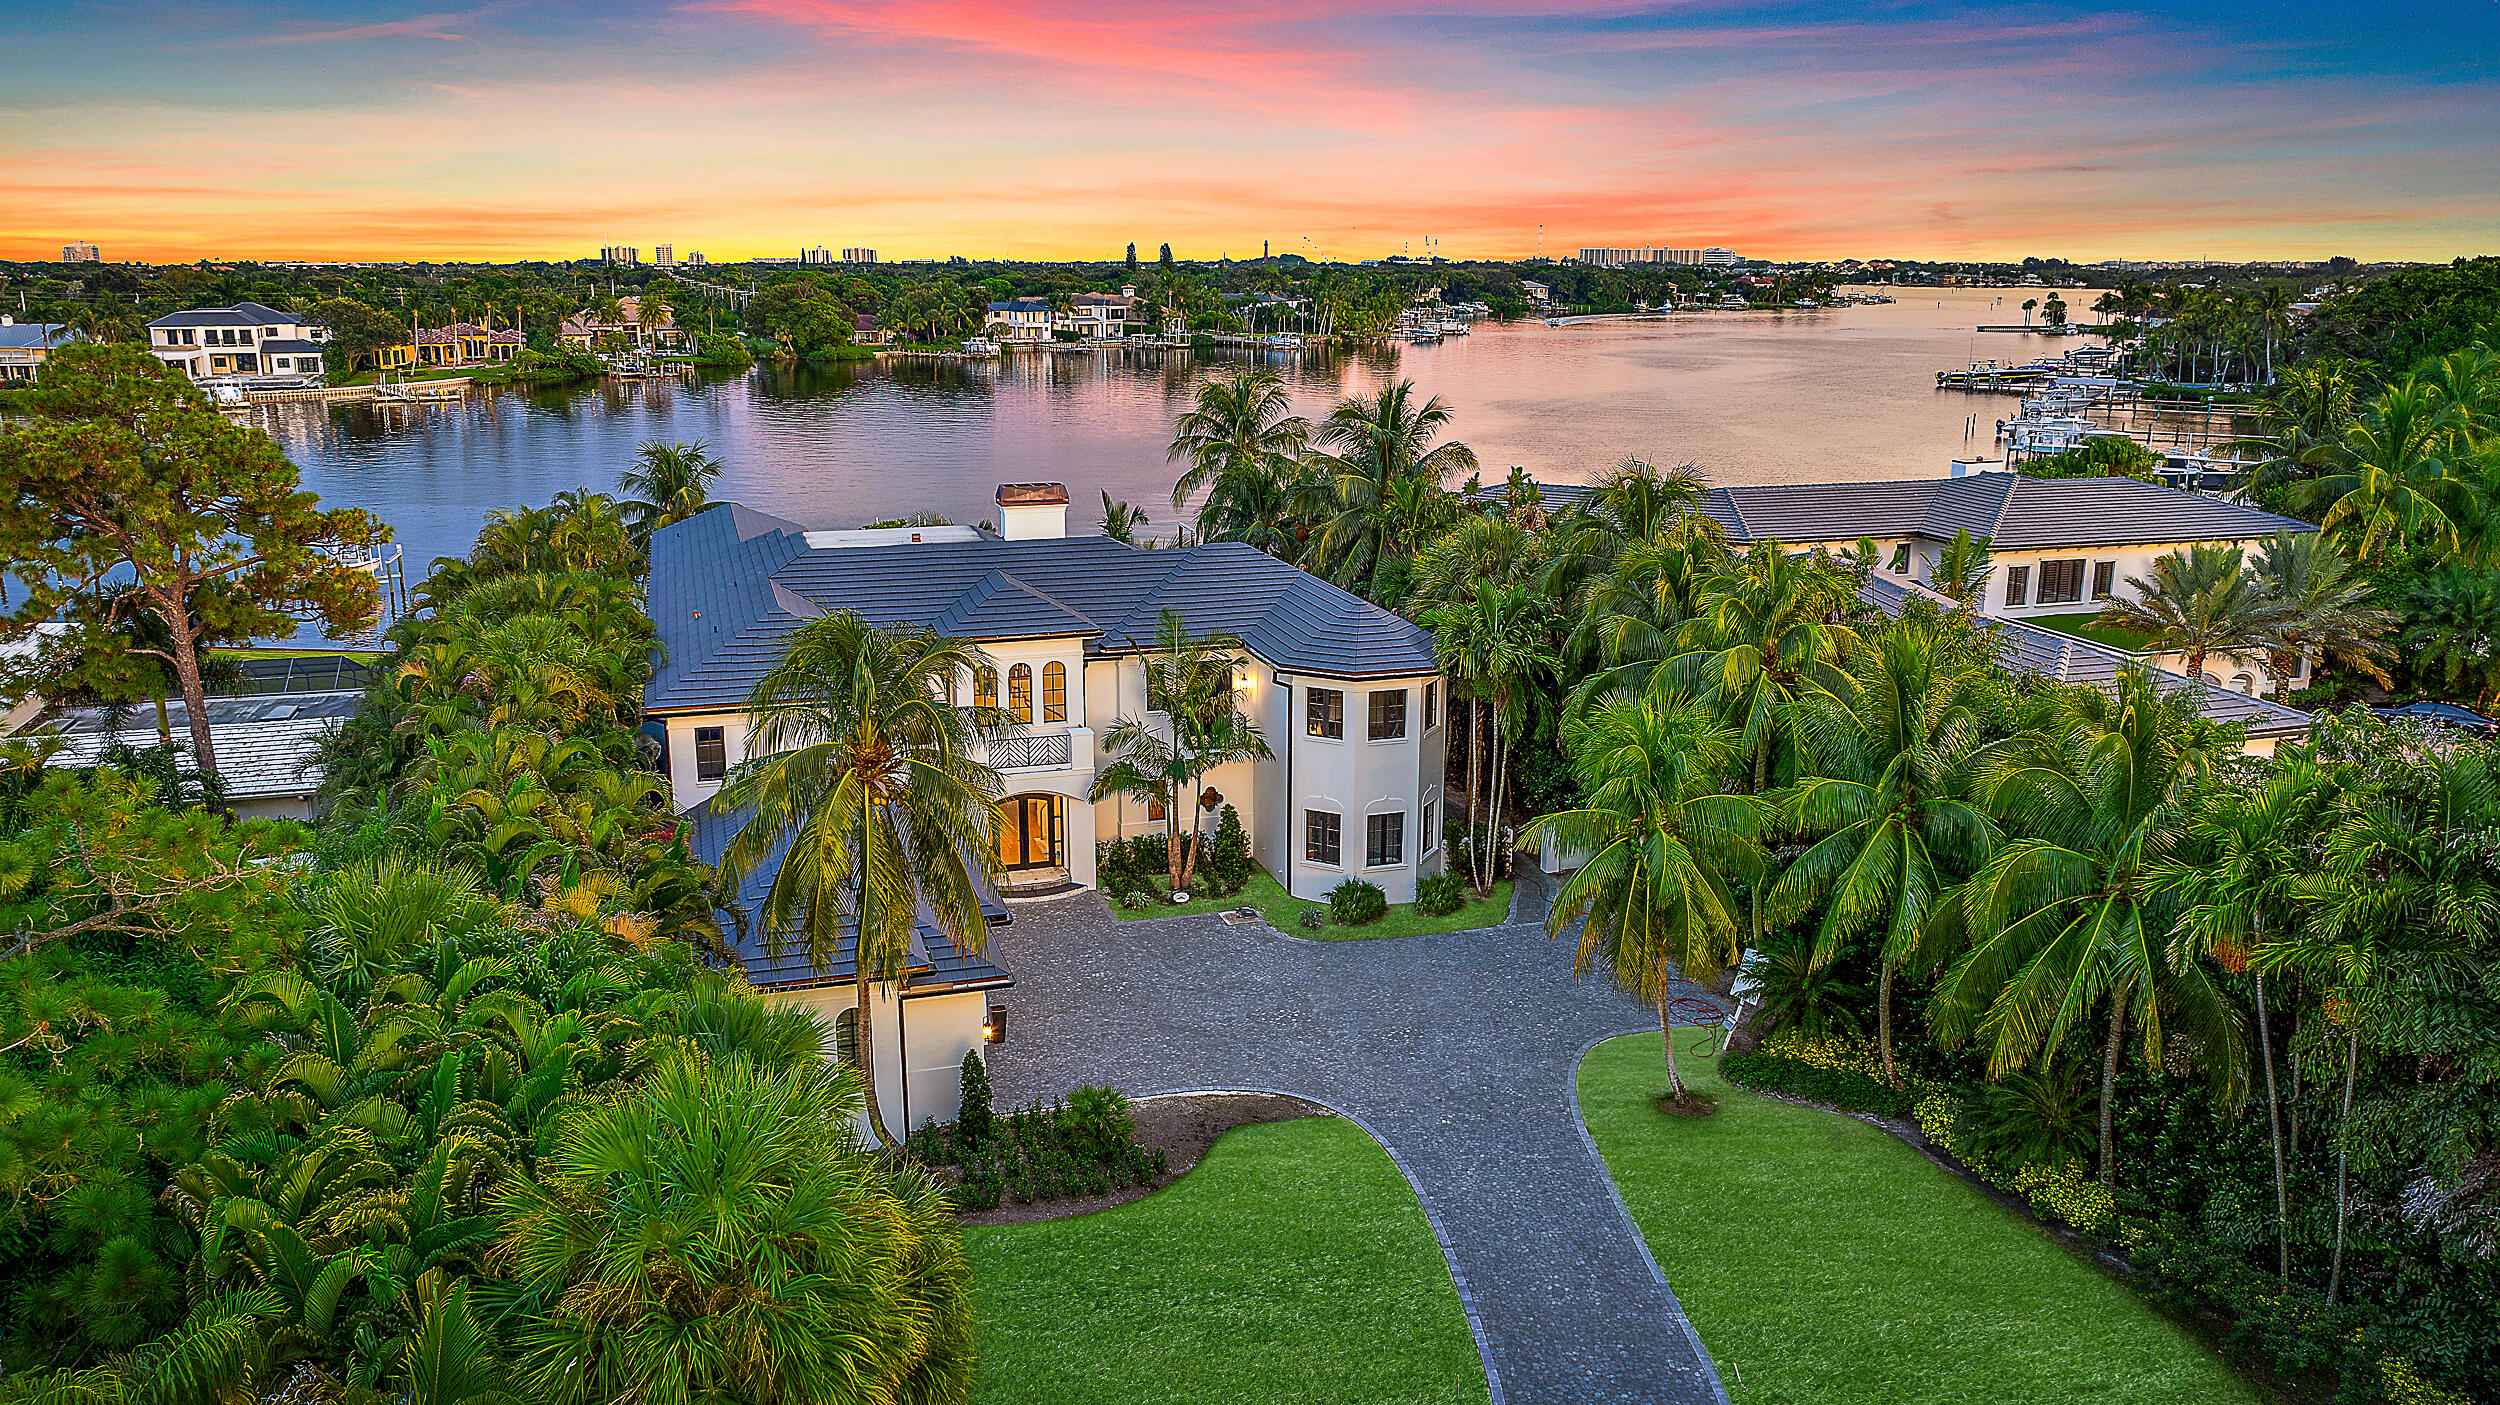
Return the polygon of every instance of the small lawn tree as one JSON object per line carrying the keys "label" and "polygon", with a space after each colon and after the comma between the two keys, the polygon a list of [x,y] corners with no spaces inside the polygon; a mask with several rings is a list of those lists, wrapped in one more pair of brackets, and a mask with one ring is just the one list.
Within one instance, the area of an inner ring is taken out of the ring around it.
{"label": "small lawn tree", "polygon": [[[1223,764],[1269,758],[1274,754],[1253,722],[1235,708],[1231,679],[1235,641],[1223,637],[1193,638],[1179,613],[1167,609],[1160,615],[1157,647],[1146,659],[1148,707],[1166,715],[1163,723],[1121,717],[1104,733],[1104,749],[1116,759],[1099,773],[1088,799],[1098,801],[1114,794],[1164,805],[1168,869],[1174,891],[1187,888],[1201,847],[1196,805],[1208,775]],[[1185,810],[1192,816],[1185,833],[1180,819]]]}
{"label": "small lawn tree", "polygon": [[[334,633],[364,628],[375,620],[379,596],[376,575],[340,556],[387,541],[388,530],[362,510],[319,508],[317,496],[299,488],[297,471],[265,434],[227,422],[188,381],[140,347],[73,344],[54,352],[29,399],[27,417],[0,435],[0,552],[20,588],[15,609],[0,620],[0,638],[22,637],[43,621],[67,618],[77,638],[65,642],[96,654],[124,650],[161,659],[171,669],[187,709],[197,766],[207,774],[217,769],[206,717],[203,653],[212,646],[292,633],[299,623],[314,622]],[[164,628],[160,648],[112,625],[130,609],[152,613]],[[110,612],[67,608],[118,581],[130,583]]]}

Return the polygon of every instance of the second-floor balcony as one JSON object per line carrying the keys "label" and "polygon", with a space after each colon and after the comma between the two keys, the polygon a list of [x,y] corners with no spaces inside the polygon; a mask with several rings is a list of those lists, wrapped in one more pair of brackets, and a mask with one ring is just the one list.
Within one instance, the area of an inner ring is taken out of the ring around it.
{"label": "second-floor balcony", "polygon": [[988,764],[998,771],[1057,769],[1091,766],[1091,730],[1079,728],[1061,731],[1015,733],[995,740],[989,747]]}

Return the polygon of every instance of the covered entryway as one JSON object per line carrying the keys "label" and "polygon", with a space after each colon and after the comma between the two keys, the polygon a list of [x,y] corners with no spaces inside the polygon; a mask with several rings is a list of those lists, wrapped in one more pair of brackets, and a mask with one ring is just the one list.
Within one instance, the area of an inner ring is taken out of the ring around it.
{"label": "covered entryway", "polygon": [[1070,882],[1066,859],[1066,799],[1056,794],[1032,793],[1010,796],[1000,802],[1000,818],[996,836],[998,860],[1004,888],[1010,894],[1063,888]]}

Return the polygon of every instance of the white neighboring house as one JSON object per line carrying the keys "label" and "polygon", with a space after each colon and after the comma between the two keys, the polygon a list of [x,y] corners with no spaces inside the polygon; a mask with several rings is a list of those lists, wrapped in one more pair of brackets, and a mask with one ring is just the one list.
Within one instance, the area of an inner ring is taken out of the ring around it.
{"label": "white neighboring house", "polygon": [[171,314],[148,323],[150,350],[196,382],[226,378],[290,377],[315,378],[323,374],[328,329],[292,314],[249,301],[226,308],[195,309]]}
{"label": "white neighboring house", "polygon": [[1118,294],[1087,293],[1074,296],[1070,314],[1053,316],[1053,330],[1070,330],[1089,340],[1124,338],[1136,301],[1134,285],[1125,285]]}
{"label": "white neighboring house", "polygon": [[1048,298],[1018,298],[992,302],[986,308],[985,332],[990,339],[1003,343],[1037,343],[1051,341],[1054,317]]}
{"label": "white neighboring house", "polygon": [[[1709,488],[1700,507],[1738,547],[1773,540],[1789,548],[1844,552],[1868,537],[1877,545],[1879,565],[1859,593],[1866,604],[1896,617],[1914,596],[1953,606],[1931,586],[1936,557],[1958,528],[1992,539],[1991,573],[1971,604],[1998,626],[1999,654],[2008,668],[2033,678],[2106,687],[2129,662],[2148,662],[2165,694],[2192,686],[2181,655],[2135,654],[2032,621],[2066,614],[2095,613],[2112,598],[2134,598],[2127,580],[2148,575],[2155,558],[2202,542],[2254,550],[2281,531],[2314,532],[2312,525],[2209,497],[2122,478],[2044,480],[1987,472],[1963,478],[1863,483],[1738,485]],[[2307,735],[2310,715],[2268,700],[2260,662],[2212,656],[2198,703],[2205,716],[2245,727],[2245,752],[2270,756],[2280,741]],[[1583,507],[1593,494],[1587,485],[1539,484],[1542,510],[1550,514]],[[1504,484],[1487,484],[1470,500],[1482,508],[1504,502]]]}
{"label": "white neighboring house", "polygon": [[[1210,833],[1223,803],[1238,808],[1257,860],[1297,897],[1317,900],[1348,877],[1376,882],[1394,903],[1412,901],[1418,879],[1441,871],[1446,691],[1427,632],[1316,577],[1237,543],[1151,551],[1065,531],[1069,494],[1059,483],[1000,487],[1000,532],[953,527],[820,531],[734,505],[722,505],[653,535],[649,601],[663,653],[645,711],[665,732],[665,765],[700,859],[716,860],[736,826],[709,806],[729,770],[749,756],[745,696],[804,620],[848,610],[875,624],[919,624],[978,644],[992,659],[995,679],[965,679],[963,698],[995,696],[1021,726],[986,757],[1006,782],[997,856],[1008,900],[1093,885],[1097,840],[1163,833],[1161,812],[1123,796],[1090,802],[1100,736],[1121,718],[1146,718],[1145,665],[1164,609],[1177,610],[1192,633],[1242,640],[1233,676],[1236,706],[1256,722],[1275,758],[1220,767],[1208,779],[1217,803],[1192,815]],[[961,1057],[992,1027],[987,996],[1009,977],[923,926],[921,967],[892,996],[909,1017],[872,1019],[880,1043],[895,1037],[897,1077],[879,1076],[890,1124],[953,1116]],[[847,959],[820,970],[774,955],[760,933],[742,946],[750,981],[800,998],[834,1020],[854,1001]],[[760,870],[749,885],[759,895],[770,876]]]}
{"label": "white neighboring house", "polygon": [[[205,707],[226,802],[240,817],[309,820],[315,816],[318,778],[313,765],[322,744],[354,714],[362,696],[358,691],[209,698]],[[47,710],[18,736],[58,735],[62,744],[47,764],[58,767],[93,767],[116,744],[144,750],[160,744],[154,705],[144,702],[115,709],[84,707]],[[166,701],[173,742],[187,751],[192,743],[187,708],[179,697]]]}
{"label": "white neighboring house", "polygon": [[[1710,489],[1702,507],[1739,544],[1772,539],[1792,546],[1844,552],[1864,537],[1875,541],[1881,570],[1897,579],[1931,587],[1938,557],[1959,529],[1990,542],[1990,572],[1973,602],[1981,613],[2004,621],[2095,614],[2113,600],[2138,598],[2128,580],[2150,577],[2157,559],[2199,545],[2240,548],[2252,561],[2264,543],[2281,533],[2314,532],[2313,525],[2225,500],[2122,477],[2040,479],[1989,471],[1954,478],[1855,483],[1737,485]],[[2216,685],[2251,695],[2271,690],[2263,659],[2208,658],[2207,678]],[[2156,656],[2164,669],[2184,669],[2184,655]],[[2296,687],[2308,682],[2307,664],[2298,664],[2289,681]]]}
{"label": "white neighboring house", "polygon": [[85,338],[64,324],[36,322],[21,323],[6,315],[0,315],[0,382],[27,381],[36,378],[44,362],[56,347]]}

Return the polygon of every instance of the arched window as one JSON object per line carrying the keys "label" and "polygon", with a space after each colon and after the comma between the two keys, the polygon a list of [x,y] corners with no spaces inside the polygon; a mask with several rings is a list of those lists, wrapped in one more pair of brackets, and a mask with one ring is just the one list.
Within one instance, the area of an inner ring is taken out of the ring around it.
{"label": "arched window", "polygon": [[1008,679],[1008,709],[1013,722],[1029,725],[1033,719],[1032,672],[1030,665],[1019,663],[1011,667]]}
{"label": "arched window", "polygon": [[1044,721],[1064,723],[1067,719],[1066,672],[1063,664],[1051,661],[1042,669]]}
{"label": "arched window", "polygon": [[841,1061],[854,1067],[860,1067],[859,1028],[859,1010],[855,1007],[841,1011],[835,1020],[835,1052]]}
{"label": "arched window", "polygon": [[998,705],[998,677],[995,669],[984,666],[975,670],[974,699],[975,707],[995,709]]}
{"label": "arched window", "polygon": [[2253,676],[2247,673],[2239,673],[2234,676],[2232,685],[2236,691],[2244,695],[2253,695],[2255,684]]}

